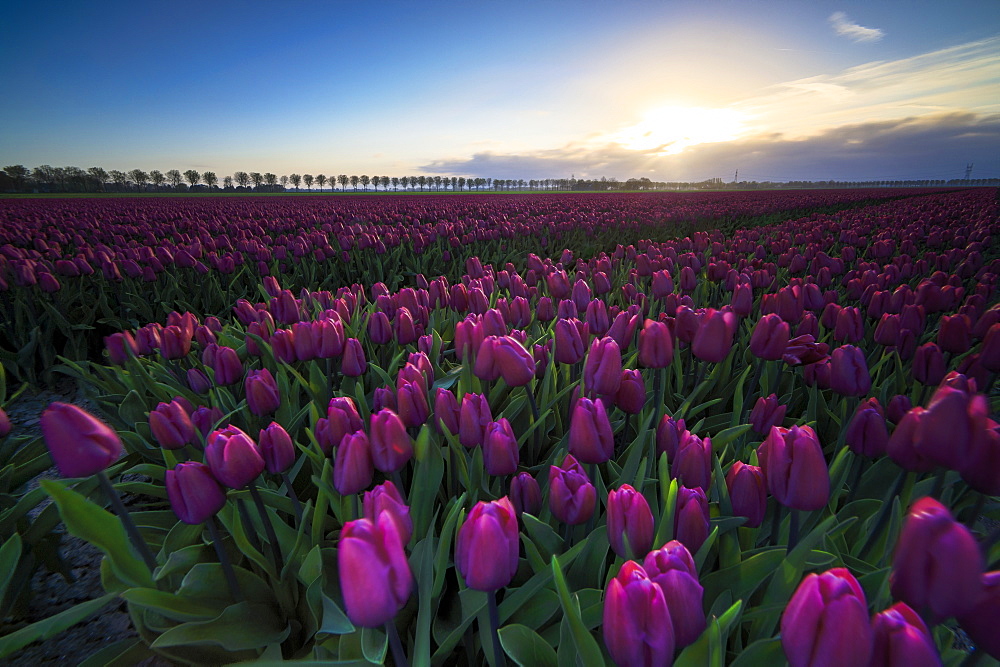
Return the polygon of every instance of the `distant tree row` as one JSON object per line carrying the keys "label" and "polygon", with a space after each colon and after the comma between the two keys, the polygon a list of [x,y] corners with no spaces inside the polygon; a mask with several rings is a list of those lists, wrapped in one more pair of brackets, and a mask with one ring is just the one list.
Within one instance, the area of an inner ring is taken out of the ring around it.
{"label": "distant tree row", "polygon": [[55,167],[44,165],[29,169],[22,165],[10,165],[0,171],[0,192],[181,192],[185,191],[220,192],[286,192],[291,185],[298,192],[303,184],[308,192],[316,185],[321,192],[329,185],[329,191],[334,192],[338,184],[344,193],[350,184],[353,192],[379,191],[453,191],[646,191],[671,190],[810,188],[1000,186],[1000,179],[839,181],[812,181],[766,182],[748,181],[725,183],[719,177],[698,182],[658,182],[645,177],[620,181],[614,178],[588,179],[518,179],[476,178],[419,175],[398,177],[341,174],[336,176],[302,174],[277,175],[272,173],[238,171],[220,181],[215,172],[173,169],[166,171],[133,169],[127,172],[93,167],[85,170],[75,166]]}

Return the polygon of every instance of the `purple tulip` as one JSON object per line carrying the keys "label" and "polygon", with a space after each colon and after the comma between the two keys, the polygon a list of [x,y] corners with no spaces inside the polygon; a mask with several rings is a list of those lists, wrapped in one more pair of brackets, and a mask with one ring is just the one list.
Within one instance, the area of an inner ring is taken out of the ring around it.
{"label": "purple tulip", "polygon": [[403,544],[407,544],[412,536],[413,526],[409,510],[400,493],[392,481],[387,480],[370,491],[364,493],[362,503],[364,516],[374,522],[380,515],[384,513],[391,517],[395,523]]}
{"label": "purple tulip", "polygon": [[333,472],[333,485],[342,496],[353,495],[367,488],[372,482],[374,475],[374,467],[369,440],[364,431],[360,430],[352,434],[344,435],[336,451]]}
{"label": "purple tulip", "polygon": [[846,568],[834,568],[821,574],[811,573],[804,578],[790,600],[781,618],[781,644],[791,667],[807,667],[847,665],[867,665],[873,650],[873,635],[869,620],[865,595],[855,577]]}
{"label": "purple tulip", "polygon": [[178,463],[174,469],[165,471],[165,484],[171,508],[181,522],[191,525],[199,525],[214,515],[226,504],[226,495],[206,464],[193,461]]}
{"label": "purple tulip", "polygon": [[845,440],[849,448],[856,454],[872,458],[886,454],[889,437],[884,415],[881,406],[876,398],[872,397],[861,403],[856,410],[854,415],[845,432]]}
{"label": "purple tulip", "polygon": [[54,401],[44,410],[40,419],[40,425],[46,445],[54,463],[63,477],[88,477],[104,470],[121,457],[123,450],[122,442],[117,433],[102,421],[75,405]]}
{"label": "purple tulip", "polygon": [[388,409],[383,409],[371,415],[369,434],[373,461],[376,469],[386,473],[391,473],[402,469],[413,456],[413,443],[402,421],[396,413]]}
{"label": "purple tulip", "polygon": [[502,418],[488,425],[482,446],[484,467],[487,474],[496,476],[511,475],[516,471],[519,461],[519,452],[517,440],[507,419]]}
{"label": "purple tulip", "polygon": [[673,339],[669,329],[665,323],[647,319],[639,335],[638,347],[639,351],[639,364],[647,368],[665,368],[672,362],[674,353],[673,346]]}
{"label": "purple tulip", "polygon": [[915,611],[903,602],[899,602],[872,617],[873,641],[873,652],[869,667],[883,666],[892,667],[939,667],[942,662],[934,641],[925,623]]}
{"label": "purple tulip", "polygon": [[863,396],[868,393],[871,388],[871,380],[863,351],[859,348],[849,345],[844,345],[837,348],[831,355],[830,370],[830,386],[833,391],[844,396]]}
{"label": "purple tulip", "polygon": [[753,431],[764,436],[768,435],[773,426],[779,426],[783,423],[787,410],[787,406],[778,403],[778,397],[773,393],[766,397],[759,397],[749,415],[749,420]]}
{"label": "purple tulip", "polygon": [[413,577],[403,549],[403,541],[400,536],[395,522],[388,516],[381,516],[374,522],[365,518],[348,522],[343,526],[337,548],[338,572],[346,612],[352,623],[357,626],[373,628],[381,626],[392,619],[410,597],[413,585]]}
{"label": "purple tulip", "polygon": [[352,377],[358,377],[364,374],[367,369],[367,363],[363,349],[359,340],[355,338],[350,338],[346,340],[342,363],[342,373],[347,376]]}
{"label": "purple tulip", "polygon": [[760,359],[769,360],[781,360],[790,337],[790,325],[774,313],[764,315],[757,323],[751,335],[749,346],[752,354]]}
{"label": "purple tulip", "polygon": [[149,426],[154,437],[163,449],[175,450],[196,442],[195,428],[186,409],[176,400],[169,403],[160,403],[155,410],[149,413]]}
{"label": "purple tulip", "polygon": [[734,515],[747,517],[747,521],[744,525],[752,528],[759,527],[762,523],[766,513],[768,492],[766,480],[762,468],[736,461],[730,469],[726,476],[727,487],[733,509]]}
{"label": "purple tulip", "polygon": [[671,621],[677,649],[683,648],[697,640],[707,626],[703,607],[703,588],[698,579],[698,572],[693,558],[690,552],[680,541],[672,540],[659,549],[646,554],[643,566],[648,575],[662,590],[668,607],[671,611]]}
{"label": "purple tulip", "polygon": [[463,396],[460,410],[458,436],[461,444],[468,448],[474,448],[482,444],[486,434],[486,429],[493,420],[487,396],[473,393],[468,393]]}
{"label": "purple tulip", "polygon": [[981,575],[981,591],[971,609],[958,617],[959,622],[976,646],[995,659],[1000,659],[1000,635],[997,631],[997,620],[1000,616],[1000,571],[992,571]]}
{"label": "purple tulip", "polygon": [[675,514],[675,538],[682,543],[693,553],[698,551],[707,539],[710,532],[710,517],[707,497],[704,489],[679,486]]}
{"label": "purple tulip", "polygon": [[248,408],[253,415],[264,416],[273,413],[280,407],[281,401],[276,381],[270,371],[266,369],[249,371],[244,382],[244,386]]}
{"label": "purple tulip", "polygon": [[570,525],[585,523],[593,513],[596,503],[596,490],[583,469],[572,455],[568,454],[564,459],[561,467],[551,466],[549,477],[549,497],[550,509],[557,520]]}
{"label": "purple tulip", "polygon": [[605,594],[603,613],[603,633],[605,645],[616,664],[623,666],[653,667],[672,664],[675,646],[672,619],[661,587],[651,580],[642,566],[634,561],[627,561],[617,575],[609,581]]}
{"label": "purple tulip", "polygon": [[772,427],[771,432],[758,451],[758,455],[770,492],[780,504],[793,509],[808,511],[816,510],[825,506],[829,500],[830,488],[828,467],[815,432],[808,426],[794,426],[790,428]]}
{"label": "purple tulip", "polygon": [[265,463],[256,444],[246,433],[231,425],[223,429],[216,430],[207,437],[205,451],[205,461],[218,481],[229,488],[242,489],[259,476],[265,468]]}
{"label": "purple tulip", "polygon": [[455,563],[467,586],[471,589],[488,592],[497,590],[509,584],[518,568],[519,536],[516,513],[508,497],[504,497],[499,500],[490,502],[479,502],[472,508],[458,532],[455,556]]}
{"label": "purple tulip", "polygon": [[591,345],[584,368],[584,382],[587,393],[609,396],[613,396],[617,393],[621,379],[622,363],[620,349],[617,343],[609,337],[594,339]]}
{"label": "purple tulip", "polygon": [[709,489],[711,483],[712,461],[712,451],[711,438],[707,437],[703,439],[687,431],[679,440],[677,451],[672,460],[670,467],[671,479],[678,479],[683,486],[691,488]]}
{"label": "purple tulip", "polygon": [[284,428],[276,422],[271,422],[267,427],[259,431],[258,447],[265,464],[265,469],[269,472],[275,474],[282,473],[289,469],[295,461],[296,455],[296,450],[290,436]]}
{"label": "purple tulip", "polygon": [[[637,558],[645,555],[652,545],[654,529],[653,518],[649,505],[644,496],[627,483],[618,489],[609,491],[607,506],[607,531],[610,544],[615,553],[623,558]],[[626,548],[626,538],[629,544]]]}
{"label": "purple tulip", "polygon": [[572,411],[568,440],[570,453],[578,460],[584,463],[603,463],[611,459],[614,452],[614,437],[608,416],[602,401],[581,397]]}
{"label": "purple tulip", "polygon": [[518,516],[525,512],[534,515],[538,514],[542,506],[542,494],[537,480],[527,472],[522,472],[512,478],[509,496]]}

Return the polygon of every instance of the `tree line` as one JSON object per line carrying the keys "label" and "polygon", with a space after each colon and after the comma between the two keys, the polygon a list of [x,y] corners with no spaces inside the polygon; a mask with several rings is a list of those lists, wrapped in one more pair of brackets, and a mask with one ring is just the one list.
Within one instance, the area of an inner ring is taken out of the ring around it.
{"label": "tree line", "polygon": [[662,182],[643,177],[620,181],[616,178],[584,179],[509,179],[428,175],[396,177],[340,174],[333,176],[294,173],[280,176],[270,173],[237,171],[220,179],[214,171],[180,170],[107,170],[103,168],[55,167],[44,165],[29,169],[23,165],[9,165],[0,170],[0,192],[201,192],[287,192],[291,186],[296,191],[312,191],[314,185],[322,192],[329,184],[329,191],[347,192],[349,185],[353,192],[384,191],[402,192],[521,191],[633,191],[743,189],[892,187],[1000,186],[1000,179],[900,180],[850,181],[724,182],[719,177],[696,182]]}

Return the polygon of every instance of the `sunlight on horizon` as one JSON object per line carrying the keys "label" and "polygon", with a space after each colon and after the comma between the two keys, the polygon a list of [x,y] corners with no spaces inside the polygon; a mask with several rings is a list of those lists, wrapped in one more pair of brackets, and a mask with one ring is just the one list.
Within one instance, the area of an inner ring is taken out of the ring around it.
{"label": "sunlight on horizon", "polygon": [[605,137],[627,149],[647,151],[654,150],[660,155],[673,155],[699,144],[731,141],[746,134],[749,115],[734,109],[675,106],[662,106],[647,112],[641,121]]}

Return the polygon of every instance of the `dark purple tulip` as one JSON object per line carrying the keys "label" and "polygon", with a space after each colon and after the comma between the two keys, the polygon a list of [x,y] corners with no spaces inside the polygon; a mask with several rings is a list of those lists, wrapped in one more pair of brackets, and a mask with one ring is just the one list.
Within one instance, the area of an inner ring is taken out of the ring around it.
{"label": "dark purple tulip", "polygon": [[684,648],[699,638],[707,625],[703,608],[703,600],[704,590],[698,579],[698,572],[693,558],[689,550],[680,541],[672,540],[660,548],[647,554],[643,562],[643,566],[648,575],[662,590],[668,607],[671,611],[671,621],[677,649]]}
{"label": "dark purple tulip", "polygon": [[[645,555],[652,545],[654,534],[653,518],[649,505],[644,496],[627,483],[618,489],[609,491],[607,506],[607,531],[610,544],[615,553],[622,558],[638,558]],[[628,542],[628,548],[626,548],[626,537]]]}
{"label": "dark purple tulip", "polygon": [[297,359],[297,355],[294,342],[294,336],[291,330],[287,329],[277,329],[270,337],[269,342],[271,346],[273,355],[277,361],[284,363],[294,363]]}
{"label": "dark purple tulip", "polygon": [[[535,375],[535,363],[532,354],[518,341],[510,336],[496,337],[492,350],[493,361],[505,383],[512,387],[527,385]],[[477,366],[479,361],[477,357]]]}
{"label": "dark purple tulip", "polygon": [[749,415],[749,421],[754,432],[765,436],[770,433],[771,427],[775,426],[779,426],[783,423],[787,410],[787,406],[778,403],[777,395],[771,394],[766,397],[759,397]]}
{"label": "dark purple tulip", "polygon": [[886,454],[889,436],[883,411],[877,399],[873,397],[862,402],[856,410],[854,415],[845,432],[845,441],[849,448],[856,454],[872,458]]}
{"label": "dark purple tulip", "polygon": [[446,389],[440,387],[435,390],[435,403],[434,407],[435,421],[439,429],[446,428],[453,435],[459,434],[460,410],[459,405],[454,393]]}
{"label": "dark purple tulip", "polygon": [[392,518],[396,525],[403,544],[407,544],[412,536],[413,528],[409,510],[400,493],[392,481],[388,480],[364,493],[362,501],[363,513],[366,518],[374,522],[381,514],[385,513]]}
{"label": "dark purple tulip", "polygon": [[824,343],[817,343],[812,334],[803,334],[790,339],[781,358],[786,365],[794,366],[815,364],[828,358],[827,353],[829,349],[828,345]]}
{"label": "dark purple tulip", "polygon": [[234,489],[242,489],[259,476],[265,468],[265,463],[256,444],[247,434],[237,427],[231,425],[223,429],[217,430],[208,436],[205,449],[205,461],[211,469],[213,475],[221,484]]}
{"label": "dark purple tulip", "polygon": [[675,648],[672,620],[661,587],[651,580],[642,566],[634,561],[627,561],[617,575],[609,581],[605,594],[603,609],[603,637],[609,653],[617,665],[632,667],[652,667],[671,664]]}
{"label": "dark purple tulip", "polygon": [[342,438],[336,450],[333,473],[333,485],[342,496],[353,495],[367,488],[372,482],[374,475],[374,467],[369,440],[364,431],[359,430]]}
{"label": "dark purple tulip", "polygon": [[524,512],[534,515],[538,514],[542,506],[542,494],[537,480],[528,472],[522,472],[512,478],[509,496],[518,516]]}
{"label": "dark purple tulip", "polygon": [[588,354],[584,370],[584,383],[587,392],[608,396],[613,396],[617,393],[621,380],[622,363],[620,349],[617,343],[608,337],[593,340]]}
{"label": "dark purple tulip", "polygon": [[760,359],[769,360],[781,360],[790,337],[790,325],[775,314],[766,314],[758,321],[751,335],[749,346],[752,354]]}
{"label": "dark purple tulip", "polygon": [[40,419],[40,425],[45,442],[54,463],[63,477],[88,477],[104,470],[121,457],[123,450],[122,442],[117,433],[101,420],[75,405],[54,401],[44,410]]}
{"label": "dark purple tulip", "polygon": [[169,403],[160,403],[155,410],[149,413],[149,426],[154,437],[160,446],[166,449],[175,450],[196,442],[194,426],[187,411],[178,401],[174,400]]}
{"label": "dark purple tulip", "polygon": [[585,523],[593,513],[596,503],[596,490],[577,460],[570,454],[563,459],[562,467],[550,466],[549,483],[549,497],[550,509],[557,520],[570,525]]}
{"label": "dark purple tulip", "polygon": [[844,345],[837,348],[831,355],[830,370],[830,383],[832,391],[845,396],[863,396],[871,390],[871,380],[864,354],[861,349],[850,345]]}
{"label": "dark purple tulip", "polygon": [[804,578],[790,600],[781,618],[781,639],[782,647],[791,667],[834,667],[838,665],[867,665],[873,649],[873,639],[864,592],[854,576],[846,568],[834,568],[821,574],[811,573]]}
{"label": "dark purple tulip", "polygon": [[179,359],[185,357],[190,351],[193,332],[190,336],[178,326],[172,325],[164,328],[160,334],[159,347],[161,356],[167,360]]}
{"label": "dark purple tulip", "polygon": [[218,407],[209,408],[204,406],[200,406],[190,415],[192,423],[196,427],[203,437],[207,437],[218,422],[223,418],[223,414]]}
{"label": "dark purple tulip", "polygon": [[568,438],[570,453],[578,460],[584,463],[603,463],[610,460],[614,452],[614,437],[604,404],[600,401],[581,397],[573,409]]}
{"label": "dark purple tulip", "polygon": [[758,527],[762,524],[766,511],[768,494],[766,480],[761,467],[749,465],[737,460],[726,475],[726,480],[728,491],[733,508],[734,515],[747,517],[747,521],[744,525],[748,527]]}
{"label": "dark purple tulip", "polygon": [[770,492],[780,504],[793,509],[811,511],[824,507],[829,500],[830,484],[828,467],[815,432],[808,426],[793,426],[788,429],[775,426],[757,452]]}
{"label": "dark purple tulip", "polygon": [[400,470],[413,457],[413,444],[404,424],[396,413],[388,409],[383,409],[371,415],[370,420],[370,441],[373,461],[376,469],[386,473],[390,473]]}
{"label": "dark purple tulip", "polygon": [[455,556],[456,567],[469,588],[481,591],[495,591],[508,585],[517,571],[519,548],[519,537],[517,517],[509,498],[504,497],[496,501],[477,503],[470,511],[458,533]]}
{"label": "dark purple tulip", "polygon": [[872,619],[873,637],[873,655],[868,667],[939,667],[942,662],[934,641],[925,623],[915,611],[903,602],[898,602],[887,609],[875,615]]}
{"label": "dark purple tulip", "polygon": [[959,622],[976,646],[995,659],[1000,659],[1000,635],[997,631],[997,622],[1000,617],[1000,571],[992,571],[981,575],[981,591],[971,609],[958,617]]}
{"label": "dark purple tulip", "polygon": [[519,461],[519,452],[517,440],[507,419],[501,418],[495,422],[490,423],[487,428],[482,446],[484,467],[488,475],[500,476],[513,474],[517,469]]}
{"label": "dark purple tulip", "polygon": [[396,524],[390,517],[380,517],[374,522],[364,519],[347,522],[343,527],[337,549],[338,571],[346,612],[352,623],[357,626],[373,628],[379,627],[393,619],[409,598],[413,588],[413,577],[403,548],[404,542],[398,532]]}
{"label": "dark purple tulip", "polygon": [[0,438],[3,438],[10,434],[12,430],[12,425],[9,418],[8,414],[0,407]]}
{"label": "dark purple tulip", "polygon": [[347,376],[352,377],[359,377],[365,373],[367,369],[367,363],[363,349],[359,340],[355,338],[350,338],[346,340],[342,364],[342,373]]}
{"label": "dark purple tulip", "polygon": [[460,410],[458,435],[461,444],[466,447],[473,448],[481,445],[485,437],[486,429],[493,420],[487,397],[483,395],[472,393],[468,393],[463,396]]}
{"label": "dark purple tulip", "polygon": [[890,586],[893,597],[906,603],[934,624],[950,616],[959,616],[970,612],[975,605],[980,591],[980,577],[983,572],[983,557],[975,539],[966,527],[955,521],[947,508],[933,498],[925,497],[918,500],[911,508],[904,522],[893,558]]}
{"label": "dark purple tulip", "polygon": [[300,361],[309,361],[318,357],[318,342],[315,336],[315,330],[311,321],[303,321],[292,324],[293,344],[295,351],[296,358]]}
{"label": "dark purple tulip", "polygon": [[673,461],[675,456],[680,442],[687,432],[684,419],[674,420],[670,415],[664,415],[657,427],[656,434],[656,449],[658,458],[661,454],[666,453],[668,463]]}
{"label": "dark purple tulip", "polygon": [[923,447],[922,424],[926,411],[923,407],[917,406],[908,411],[897,424],[888,441],[886,451],[890,458],[898,465],[906,470],[913,472],[928,472],[934,469],[936,465],[934,461],[929,458]]}
{"label": "dark purple tulip", "polygon": [[165,471],[165,484],[171,508],[181,522],[191,525],[199,525],[214,515],[225,505],[226,495],[206,464],[193,461],[187,461],[178,464],[174,469]]}
{"label": "dark purple tulip", "polygon": [[707,437],[703,439],[687,431],[679,441],[677,451],[673,458],[670,468],[671,478],[678,479],[681,484],[689,488],[709,489],[711,483],[712,461],[712,451],[711,438]]}
{"label": "dark purple tulip", "polygon": [[638,348],[639,352],[639,364],[647,368],[665,368],[672,362],[674,353],[672,336],[666,324],[648,318],[639,334]]}
{"label": "dark purple tulip", "polygon": [[379,311],[374,311],[371,315],[368,321],[367,328],[369,339],[375,344],[380,345],[384,345],[392,341],[393,337],[392,328],[388,317],[385,312]]}
{"label": "dark purple tulip", "polygon": [[271,422],[267,427],[259,431],[258,447],[265,464],[265,469],[269,472],[275,474],[284,472],[290,468],[295,461],[296,455],[296,449],[287,431],[277,422]]}
{"label": "dark purple tulip", "polygon": [[248,373],[244,382],[247,405],[253,415],[260,416],[268,415],[276,411],[281,403],[279,392],[276,381],[270,371],[266,368],[261,370],[253,370]]}
{"label": "dark purple tulip", "polygon": [[735,314],[726,311],[707,309],[701,318],[699,326],[691,346],[692,354],[699,359],[714,363],[719,363],[727,357],[732,347],[736,328],[738,323]]}
{"label": "dark purple tulip", "polygon": [[627,414],[639,414],[644,406],[646,398],[646,388],[641,373],[635,369],[627,369],[622,371],[622,380],[614,400],[617,407]]}
{"label": "dark purple tulip", "polygon": [[912,375],[916,381],[926,385],[936,385],[940,383],[947,371],[943,353],[936,343],[929,342],[918,347],[915,352],[912,364]]}
{"label": "dark purple tulip", "polygon": [[406,382],[396,391],[396,408],[401,419],[407,427],[417,427],[426,423],[430,410],[424,388],[417,382]]}
{"label": "dark purple tulip", "polygon": [[836,323],[834,329],[834,339],[840,342],[851,343],[855,343],[861,341],[864,337],[864,321],[858,308],[850,307],[846,307],[839,310]]}
{"label": "dark purple tulip", "polygon": [[967,315],[943,315],[940,321],[937,342],[943,351],[955,354],[961,354],[969,350],[971,342],[971,324]]}
{"label": "dark purple tulip", "polygon": [[119,366],[124,366],[130,357],[138,355],[138,348],[135,340],[129,332],[118,332],[104,338],[105,347],[108,353],[109,361],[113,364]]}
{"label": "dark purple tulip", "polygon": [[901,394],[894,396],[890,399],[886,409],[886,413],[889,420],[894,424],[898,424],[905,415],[907,411],[911,410],[912,405],[908,396]]}
{"label": "dark purple tulip", "polygon": [[241,362],[235,349],[224,346],[218,346],[216,350],[212,365],[215,375],[215,381],[217,385],[222,386],[230,385],[239,381],[243,376],[243,367]]}
{"label": "dark purple tulip", "polygon": [[343,353],[345,341],[343,325],[339,317],[318,320],[312,323],[312,334],[316,347],[316,356],[323,359],[328,359],[338,357]]}
{"label": "dark purple tulip", "polygon": [[563,364],[575,364],[582,360],[585,352],[584,342],[574,320],[561,319],[556,321],[554,329],[555,347],[554,351],[556,362]]}
{"label": "dark purple tulip", "polygon": [[328,405],[327,416],[329,440],[332,448],[337,446],[345,435],[364,429],[364,423],[358,411],[354,401],[351,397],[338,396],[331,399]]}
{"label": "dark purple tulip", "polygon": [[703,489],[680,486],[678,490],[677,501],[675,513],[675,538],[682,543],[693,553],[698,551],[707,539],[710,532],[710,517],[707,497]]}

